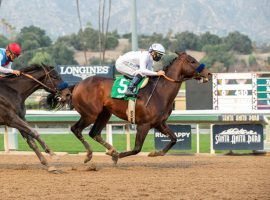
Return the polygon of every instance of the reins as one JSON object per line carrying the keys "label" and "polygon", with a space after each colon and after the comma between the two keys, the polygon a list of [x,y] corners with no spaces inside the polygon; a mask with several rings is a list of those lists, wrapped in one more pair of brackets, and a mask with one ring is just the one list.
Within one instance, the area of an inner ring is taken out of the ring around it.
{"label": "reins", "polygon": [[[161,76],[159,76],[157,81],[156,82],[152,91],[145,105],[147,107],[150,100],[154,92],[159,81]],[[162,75],[164,78],[171,82],[177,83],[181,83],[183,81],[181,80],[175,80],[165,75]]]}
{"label": "reins", "polygon": [[[159,76],[157,81],[156,82],[152,91],[145,105],[147,107],[150,100],[153,95],[153,94],[160,79],[160,76]],[[164,74],[165,75],[162,75],[165,79],[171,82],[176,83],[182,83],[184,79],[180,80],[174,80],[174,79],[169,77]],[[204,64],[200,64],[196,69],[196,71],[195,69],[196,74],[200,74],[203,70],[205,67],[205,65]]]}
{"label": "reins", "polygon": [[164,78],[171,82],[180,83],[183,81],[181,80],[175,80],[165,75],[162,75]]}
{"label": "reins", "polygon": [[[24,73],[25,72],[21,72],[21,74],[28,78],[33,80],[41,85],[50,91],[54,93],[58,92],[57,91],[56,89],[53,89],[49,87],[34,77],[32,75]],[[47,71],[44,69],[46,75],[46,79],[47,77],[50,72],[50,70],[47,74]]]}

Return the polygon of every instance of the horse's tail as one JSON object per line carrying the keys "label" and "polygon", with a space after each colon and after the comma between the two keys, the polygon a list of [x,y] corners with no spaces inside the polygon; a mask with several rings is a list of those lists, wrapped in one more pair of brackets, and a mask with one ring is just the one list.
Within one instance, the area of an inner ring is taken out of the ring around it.
{"label": "horse's tail", "polygon": [[[70,101],[65,104],[63,104],[63,103],[59,101],[58,94],[56,93],[54,93],[49,94],[46,98],[46,107],[51,110],[60,109],[66,105],[68,106],[71,111],[74,107],[73,107],[71,98],[70,97]],[[70,85],[72,86],[68,86],[69,91],[70,89],[71,95],[76,85]]]}

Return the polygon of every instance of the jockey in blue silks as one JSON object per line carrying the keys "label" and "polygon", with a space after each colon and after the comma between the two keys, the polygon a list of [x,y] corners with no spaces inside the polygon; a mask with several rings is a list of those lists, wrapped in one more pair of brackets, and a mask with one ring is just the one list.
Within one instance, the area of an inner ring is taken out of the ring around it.
{"label": "jockey in blue silks", "polygon": [[21,75],[20,74],[20,71],[16,70],[14,70],[11,68],[13,60],[16,58],[21,54],[21,48],[19,44],[15,43],[11,43],[5,48],[7,49],[1,48],[0,49],[0,62],[1,64],[0,69],[0,73],[5,73],[3,74],[10,73],[14,74],[17,76]]}

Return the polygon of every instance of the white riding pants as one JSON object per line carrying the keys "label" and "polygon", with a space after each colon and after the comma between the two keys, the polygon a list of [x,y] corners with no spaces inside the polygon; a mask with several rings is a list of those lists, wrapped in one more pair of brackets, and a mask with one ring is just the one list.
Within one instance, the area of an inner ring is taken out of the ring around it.
{"label": "white riding pants", "polygon": [[115,68],[116,66],[117,71],[124,75],[128,76],[129,77],[133,77],[140,73],[139,69],[139,65],[126,61],[116,61]]}

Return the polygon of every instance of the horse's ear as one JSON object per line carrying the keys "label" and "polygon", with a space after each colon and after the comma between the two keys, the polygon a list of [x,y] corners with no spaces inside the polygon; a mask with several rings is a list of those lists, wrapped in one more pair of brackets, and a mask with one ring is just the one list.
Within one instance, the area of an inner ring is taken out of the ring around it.
{"label": "horse's ear", "polygon": [[41,63],[42,67],[46,68],[50,67],[48,68],[55,68],[53,66],[49,66],[45,64],[42,62]]}
{"label": "horse's ear", "polygon": [[175,53],[179,56],[186,54],[186,52],[182,51],[175,51]]}

